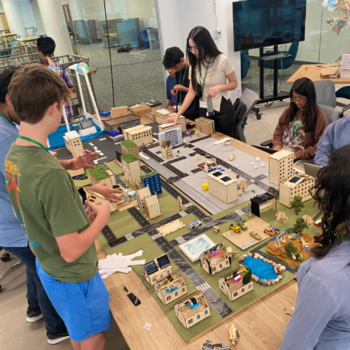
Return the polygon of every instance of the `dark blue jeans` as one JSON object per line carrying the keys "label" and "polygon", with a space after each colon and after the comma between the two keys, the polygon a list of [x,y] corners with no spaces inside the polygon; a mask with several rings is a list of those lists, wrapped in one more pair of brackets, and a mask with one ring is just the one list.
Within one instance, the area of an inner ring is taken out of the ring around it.
{"label": "dark blue jeans", "polygon": [[7,251],[16,256],[26,265],[26,271],[27,293],[28,304],[30,308],[36,308],[40,307],[44,319],[46,323],[46,330],[52,334],[67,332],[64,322],[57,313],[47,295],[37,274],[36,267],[36,258],[29,247],[2,247]]}

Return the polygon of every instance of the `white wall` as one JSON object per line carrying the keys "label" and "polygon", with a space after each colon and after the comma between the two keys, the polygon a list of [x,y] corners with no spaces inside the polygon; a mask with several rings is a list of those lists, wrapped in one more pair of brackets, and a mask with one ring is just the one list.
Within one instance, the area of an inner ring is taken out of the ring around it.
{"label": "white wall", "polygon": [[[168,0],[157,0],[157,5],[161,39],[162,55],[167,48],[173,46],[179,46],[185,52],[187,36],[192,29],[197,26],[205,26],[212,34],[216,25],[213,0],[171,0],[171,6]],[[240,53],[233,52],[233,30],[232,7],[232,0],[217,0],[216,6],[217,10],[218,26],[221,30],[222,34],[221,38],[214,39],[218,48],[230,58],[235,68],[239,84],[237,89],[230,93],[232,101],[239,97],[241,92],[240,71]]]}

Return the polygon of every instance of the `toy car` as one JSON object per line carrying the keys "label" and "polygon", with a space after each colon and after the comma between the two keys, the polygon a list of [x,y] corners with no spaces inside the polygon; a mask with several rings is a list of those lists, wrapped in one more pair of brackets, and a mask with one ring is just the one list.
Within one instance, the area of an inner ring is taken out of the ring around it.
{"label": "toy car", "polygon": [[193,221],[188,223],[188,225],[189,229],[193,229],[197,227],[201,226],[201,222],[198,220],[193,220]]}
{"label": "toy car", "polygon": [[244,224],[244,222],[238,222],[237,225],[238,226],[244,231],[248,229],[247,228]]}
{"label": "toy car", "polygon": [[230,230],[236,233],[240,233],[241,231],[241,227],[237,225],[233,224],[230,224],[229,229],[230,227]]}
{"label": "toy car", "polygon": [[314,224],[314,225],[319,227],[321,223],[321,220],[323,219],[319,219],[315,221]]}
{"label": "toy car", "polygon": [[252,231],[248,233],[250,234],[248,235],[250,235],[257,240],[261,240],[263,238],[257,233],[258,232]]}
{"label": "toy car", "polygon": [[264,229],[264,233],[269,235],[272,236],[280,232],[280,230],[279,229],[274,227],[275,226],[269,226],[271,227],[266,227],[268,228]]}

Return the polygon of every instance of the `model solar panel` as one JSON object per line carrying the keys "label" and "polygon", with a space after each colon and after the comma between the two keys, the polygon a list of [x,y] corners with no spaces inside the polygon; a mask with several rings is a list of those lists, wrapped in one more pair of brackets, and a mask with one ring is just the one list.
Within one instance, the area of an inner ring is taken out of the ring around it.
{"label": "model solar panel", "polygon": [[149,275],[150,275],[158,271],[158,268],[155,262],[153,261],[150,262],[146,264],[145,263],[145,268],[148,274]]}
{"label": "model solar panel", "polygon": [[220,181],[226,182],[230,181],[233,179],[227,176],[225,176],[219,180],[222,180]]}
{"label": "model solar panel", "polygon": [[217,172],[212,173],[213,176],[218,177],[222,175],[222,172],[217,171]]}
{"label": "model solar panel", "polygon": [[290,179],[289,182],[291,183],[295,183],[299,181],[300,179],[300,177],[294,177]]}
{"label": "model solar panel", "polygon": [[162,256],[158,258],[157,259],[158,263],[160,268],[162,269],[170,265],[170,261],[167,255],[163,255],[165,256]]}

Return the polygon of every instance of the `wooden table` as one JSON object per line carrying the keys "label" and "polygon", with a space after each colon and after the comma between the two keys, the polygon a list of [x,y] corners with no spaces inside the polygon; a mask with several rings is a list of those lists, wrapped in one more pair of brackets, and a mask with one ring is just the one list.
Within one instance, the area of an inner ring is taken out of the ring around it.
{"label": "wooden table", "polygon": [[7,41],[9,40],[13,40],[9,38],[12,37],[14,37],[18,35],[14,33],[3,33],[5,34],[0,34],[0,37],[4,38],[6,49],[7,47]]}
{"label": "wooden table", "polygon": [[17,37],[16,41],[21,42],[24,44],[25,44],[25,49],[26,53],[28,53],[28,49],[26,44],[30,42],[36,42],[39,37],[37,36],[26,36],[28,37],[18,38]]}
{"label": "wooden table", "polygon": [[[284,331],[290,319],[291,309],[294,305],[297,293],[297,283],[293,280],[286,283],[278,289],[267,296],[263,297],[234,315],[229,316],[220,323],[187,343],[184,342],[154,298],[134,271],[127,274],[115,273],[103,281],[110,293],[110,309],[127,343],[131,350],[161,350],[165,349],[174,350],[199,350],[207,339],[215,343],[222,343],[226,346],[230,344],[228,333],[229,325],[233,322],[237,328],[240,335],[240,340],[234,350],[271,350],[278,349],[282,339]],[[232,138],[232,146],[264,161],[268,162],[268,154]],[[141,305],[135,307],[128,298],[122,286],[125,286],[141,300]],[[98,240],[95,241],[99,260],[105,258],[106,254]],[[216,132],[213,137],[219,140],[227,136]],[[141,123],[146,124],[151,121],[146,117],[141,117]],[[151,328],[147,331],[143,328],[146,323],[151,324]]]}
{"label": "wooden table", "polygon": [[[286,83],[289,84],[293,84],[296,80],[301,78],[306,77],[313,81],[328,80],[332,81],[336,84],[350,84],[350,79],[342,78],[323,78],[320,73],[321,69],[317,69],[316,65],[310,64],[307,65],[303,65],[288,79]],[[334,66],[334,64],[331,64],[327,65],[318,65],[323,67],[324,68]]]}

